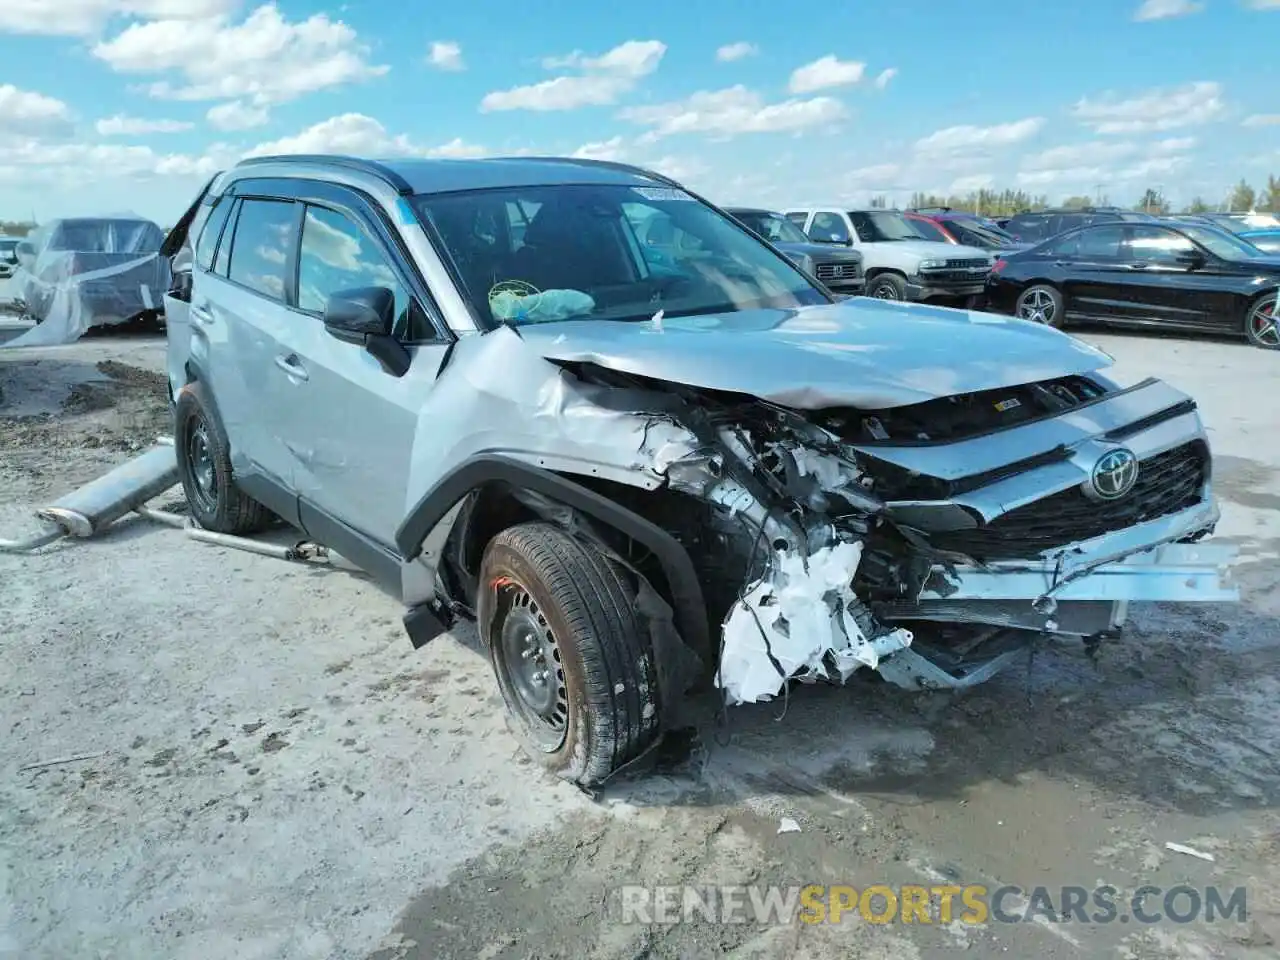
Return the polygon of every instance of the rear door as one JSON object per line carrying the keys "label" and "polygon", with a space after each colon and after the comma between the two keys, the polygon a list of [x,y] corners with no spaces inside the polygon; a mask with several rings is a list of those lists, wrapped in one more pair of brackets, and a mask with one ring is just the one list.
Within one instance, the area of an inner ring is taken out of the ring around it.
{"label": "rear door", "polygon": [[1126,287],[1129,277],[1122,256],[1123,228],[1118,224],[1101,224],[1070,232],[1051,244],[1047,253],[1064,293],[1066,313],[1102,320],[1116,319],[1124,315],[1129,297]]}
{"label": "rear door", "polygon": [[[398,236],[377,206],[355,191],[332,184],[299,181],[295,184],[300,217],[295,290],[290,290],[290,305],[274,337],[267,395],[272,404],[287,410],[282,439],[292,461],[303,528],[323,542],[340,543],[354,532],[388,550],[404,514],[410,461],[419,414],[452,340]],[[363,347],[338,340],[326,332],[322,321],[326,300],[337,292],[366,287],[385,287],[393,292],[398,320],[394,334],[413,356],[409,373],[398,378],[386,372]]]}
{"label": "rear door", "polygon": [[[197,336],[204,356],[200,365],[230,440],[233,465],[245,489],[290,521],[297,522],[292,497],[296,466],[282,439],[287,413],[271,396],[273,344],[288,313],[285,297],[289,287],[291,252],[296,243],[296,204],[275,194],[270,181],[240,181],[234,184],[235,196],[224,195],[220,203],[235,201],[216,251],[211,271],[194,273],[190,314],[194,357]],[[264,483],[270,493],[261,494]]]}

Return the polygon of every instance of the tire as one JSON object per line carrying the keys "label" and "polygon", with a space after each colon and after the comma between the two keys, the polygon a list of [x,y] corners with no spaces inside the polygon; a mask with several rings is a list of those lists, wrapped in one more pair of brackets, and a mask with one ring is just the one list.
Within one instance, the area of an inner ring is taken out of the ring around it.
{"label": "tire", "polygon": [[1280,349],[1280,309],[1278,305],[1280,294],[1274,291],[1258,297],[1250,303],[1246,311],[1244,327],[1246,336],[1252,345],[1265,349],[1275,350]]}
{"label": "tire", "polygon": [[867,283],[866,296],[878,299],[904,301],[906,297],[905,280],[900,275],[892,273],[883,273],[874,277]]}
{"label": "tire", "polygon": [[583,786],[597,785],[656,742],[660,728],[656,667],[644,627],[635,612],[635,592],[605,555],[549,523],[533,522],[510,527],[490,540],[481,563],[477,619],[506,707],[507,724],[530,757],[550,773]]}
{"label": "tire", "polygon": [[1035,284],[1022,291],[1015,302],[1014,315],[1018,318],[1060,329],[1064,324],[1065,306],[1061,292],[1054,286],[1047,284]]}
{"label": "tire", "polygon": [[267,509],[241,492],[234,483],[228,440],[202,385],[198,381],[186,385],[179,392],[174,412],[174,438],[180,477],[192,518],[205,529],[223,533],[242,535],[260,531],[270,524],[272,516]]}

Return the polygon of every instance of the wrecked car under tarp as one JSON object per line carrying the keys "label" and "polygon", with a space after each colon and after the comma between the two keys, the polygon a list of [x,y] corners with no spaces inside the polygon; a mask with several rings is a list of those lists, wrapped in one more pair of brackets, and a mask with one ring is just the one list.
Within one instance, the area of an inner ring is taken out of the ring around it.
{"label": "wrecked car under tarp", "polygon": [[154,222],[123,213],[111,216],[57,219],[43,224],[17,246],[18,266],[9,282],[24,313],[36,323],[31,329],[4,345],[10,347],[55,345],[74,342],[92,327],[114,325],[145,318],[156,320],[163,312],[163,298],[169,283],[169,262],[159,254],[164,234]]}
{"label": "wrecked car under tarp", "polygon": [[[405,597],[446,627],[475,567],[457,533],[497,506],[491,485],[503,461],[520,462],[643,517],[688,556],[697,585],[652,547],[593,525],[589,502],[571,503],[554,487],[529,490],[526,474],[506,486],[530,511],[607,545],[667,611],[661,629],[700,656],[730,704],[772,699],[793,679],[842,681],[864,667],[907,689],[963,687],[986,680],[1038,637],[1049,633],[1095,642],[1120,630],[1130,601],[1223,601],[1237,598],[1223,578],[1232,550],[1199,542],[1217,523],[1207,442],[1193,400],[1158,380],[1123,388],[1097,372],[1112,363],[1104,353],[1052,330],[964,311],[896,304],[862,299],[796,311],[744,311],[728,322],[706,317],[662,318],[645,323],[550,322],[463,338],[455,345],[419,416],[405,521],[396,538],[406,558]],[[690,585],[707,627],[690,614]]]}

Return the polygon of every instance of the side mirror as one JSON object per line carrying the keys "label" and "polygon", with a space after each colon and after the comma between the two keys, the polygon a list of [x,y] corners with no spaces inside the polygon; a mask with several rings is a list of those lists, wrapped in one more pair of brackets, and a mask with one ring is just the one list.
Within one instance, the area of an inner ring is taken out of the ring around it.
{"label": "side mirror", "polygon": [[1197,269],[1203,267],[1206,262],[1206,257],[1201,251],[1197,249],[1186,251],[1181,251],[1176,254],[1176,262],[1190,269]]}
{"label": "side mirror", "polygon": [[382,287],[369,287],[336,292],[327,299],[323,316],[326,331],[336,339],[362,347],[373,356],[387,373],[401,378],[408,372],[412,359],[406,348],[392,336],[395,319],[395,295],[390,289]]}

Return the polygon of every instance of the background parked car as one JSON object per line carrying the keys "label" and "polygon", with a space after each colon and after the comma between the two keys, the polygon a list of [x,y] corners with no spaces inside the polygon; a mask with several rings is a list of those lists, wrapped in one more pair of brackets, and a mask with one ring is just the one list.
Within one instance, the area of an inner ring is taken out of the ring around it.
{"label": "background parked car", "polygon": [[864,292],[865,284],[862,254],[855,249],[835,250],[830,245],[818,244],[809,239],[799,227],[781,213],[759,208],[726,208],[727,212],[749,229],[765,239],[834,292],[855,295]]}
{"label": "background parked car", "polygon": [[1230,232],[1257,247],[1264,253],[1275,255],[1280,253],[1280,226],[1256,226],[1259,221],[1265,222],[1262,216],[1254,215],[1248,222],[1243,215],[1205,213],[1193,215],[1176,215],[1166,218],[1176,223],[1195,222],[1217,226]]}
{"label": "background parked car", "polygon": [[1028,248],[1031,244],[1019,242],[1000,228],[977,217],[957,214],[945,214],[931,215],[910,211],[905,214],[929,239],[939,239],[943,242],[980,248],[999,254]]}
{"label": "background parked car", "polygon": [[141,218],[71,218],[48,221],[16,246],[20,264],[14,278],[27,313],[39,324],[52,319],[67,328],[70,340],[92,326],[115,324],[142,318],[158,319],[168,283],[168,263],[158,255],[164,235],[155,223]]}
{"label": "background parked car", "polygon": [[1088,207],[1076,209],[1054,209],[1022,212],[1012,217],[1002,227],[1019,241],[1034,244],[1076,227],[1102,222],[1149,221],[1155,219],[1149,214],[1110,207]]}
{"label": "background parked car", "polygon": [[18,265],[18,259],[16,249],[21,238],[13,237],[0,237],[0,280],[12,276]]}
{"label": "background parked car", "polygon": [[987,285],[992,309],[1058,327],[1071,320],[1246,336],[1254,345],[1280,350],[1276,311],[1280,274],[1280,258],[1269,258],[1243,240],[1214,227],[1195,223],[1128,223],[1119,221],[1080,227],[1027,250],[997,260]]}
{"label": "background parked car", "polygon": [[833,246],[854,248],[862,254],[867,296],[894,300],[969,299],[983,295],[992,260],[988,252],[975,247],[959,246],[925,237],[919,228],[900,211],[883,209],[859,210],[842,210],[836,207],[787,210],[785,216],[803,229],[811,240]]}

